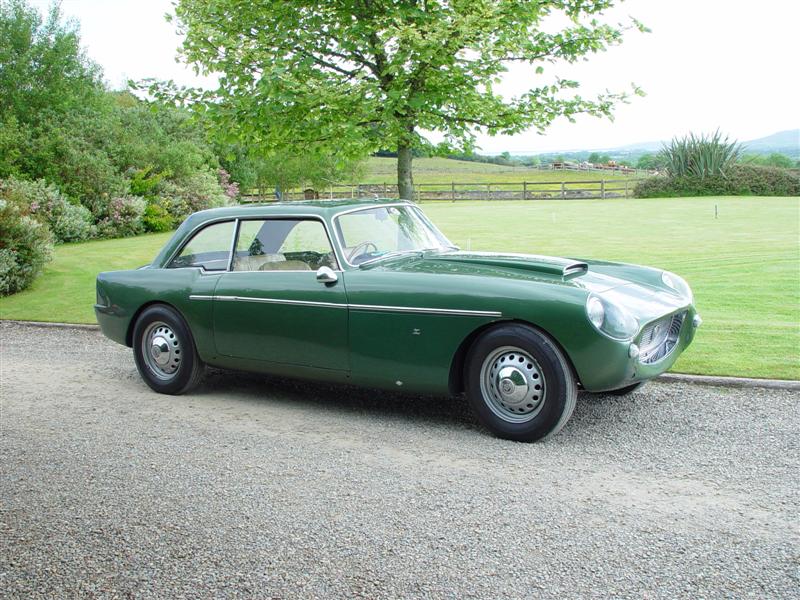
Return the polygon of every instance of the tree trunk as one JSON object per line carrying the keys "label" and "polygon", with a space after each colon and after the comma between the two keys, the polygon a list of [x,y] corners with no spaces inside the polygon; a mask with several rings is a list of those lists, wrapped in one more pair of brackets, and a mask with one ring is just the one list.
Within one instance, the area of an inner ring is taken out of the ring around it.
{"label": "tree trunk", "polygon": [[413,200],[413,186],[412,163],[413,158],[411,144],[402,142],[398,144],[397,157],[398,192],[401,199],[409,200]]}

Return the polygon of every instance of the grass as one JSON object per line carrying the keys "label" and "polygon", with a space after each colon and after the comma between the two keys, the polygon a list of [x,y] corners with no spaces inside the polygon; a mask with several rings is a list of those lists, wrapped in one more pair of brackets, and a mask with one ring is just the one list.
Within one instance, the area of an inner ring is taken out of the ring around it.
{"label": "grass", "polygon": [[172,234],[162,233],[129,238],[94,241],[76,244],[66,244],[57,247],[53,261],[47,265],[43,274],[35,280],[32,286],[23,292],[0,299],[0,319],[12,319],[76,323],[94,323],[95,279],[100,271],[131,269],[149,263]]}
{"label": "grass", "polygon": [[[800,201],[796,198],[686,198],[665,200],[649,199],[424,204],[425,211],[455,243],[466,249],[513,251],[626,261],[665,268],[681,275],[691,283],[704,323],[692,345],[673,368],[679,372],[793,379],[800,379]],[[0,318],[93,323],[94,277],[101,270],[131,268],[149,262],[168,238],[168,233],[131,238],[60,246],[52,263],[28,291],[0,300]]]}
{"label": "grass", "polygon": [[[539,170],[527,167],[510,167],[498,165],[433,157],[435,158],[415,158],[413,162],[414,181],[419,184],[442,183],[507,183],[545,181],[586,181],[634,179],[632,175],[625,175],[611,171],[607,173]],[[366,174],[358,183],[380,184],[384,183],[391,184],[396,183],[397,175],[396,158],[372,157],[368,159]]]}

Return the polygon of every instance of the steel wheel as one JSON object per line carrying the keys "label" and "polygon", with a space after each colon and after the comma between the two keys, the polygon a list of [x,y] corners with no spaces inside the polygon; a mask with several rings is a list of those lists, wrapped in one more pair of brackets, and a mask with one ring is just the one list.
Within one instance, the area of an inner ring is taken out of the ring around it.
{"label": "steel wheel", "polygon": [[167,394],[182,394],[196,387],[202,378],[205,366],[198,353],[191,330],[181,314],[172,307],[161,304],[154,304],[144,309],[137,319],[132,332],[132,344],[137,368],[144,381],[156,392]]}
{"label": "steel wheel", "polygon": [[543,332],[522,324],[511,323],[497,325],[486,331],[473,343],[466,358],[464,369],[466,396],[479,421],[499,437],[516,441],[530,442],[546,438],[558,432],[572,415],[577,397],[577,388],[570,364],[555,342]]}
{"label": "steel wheel", "polygon": [[496,416],[511,423],[525,423],[535,418],[542,409],[546,393],[544,376],[538,363],[530,354],[515,346],[502,346],[487,355],[482,364],[480,376],[481,391],[489,407]]}
{"label": "steel wheel", "polygon": [[161,321],[155,321],[148,326],[141,339],[141,351],[146,365],[155,377],[163,381],[171,381],[175,376],[180,366],[182,349],[179,338],[169,325]]}

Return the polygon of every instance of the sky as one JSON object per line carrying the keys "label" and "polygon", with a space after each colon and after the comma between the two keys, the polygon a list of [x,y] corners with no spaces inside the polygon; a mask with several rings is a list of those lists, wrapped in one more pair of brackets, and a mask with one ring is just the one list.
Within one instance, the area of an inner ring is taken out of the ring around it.
{"label": "sky", "polygon": [[[718,128],[740,142],[800,126],[800,78],[796,74],[800,17],[800,0],[761,0],[758,4],[741,0],[627,0],[607,13],[606,21],[616,22],[635,17],[652,29],[652,33],[630,32],[622,44],[576,65],[549,66],[546,73],[580,81],[582,96],[605,91],[628,91],[634,83],[647,94],[617,108],[615,121],[581,116],[575,124],[559,120],[542,136],[533,131],[513,136],[478,136],[478,146],[485,153],[525,153],[608,148],[635,143],[665,140],[691,132],[712,132]],[[171,0],[61,0],[63,14],[79,20],[82,40],[89,56],[103,67],[107,82],[116,89],[124,87],[127,79],[172,79],[180,84],[201,85],[212,80],[197,77],[191,67],[175,61],[181,39],[163,16],[172,9]],[[516,67],[497,89],[509,96],[540,83],[529,69]],[[50,0],[28,0],[42,11],[50,5]]]}

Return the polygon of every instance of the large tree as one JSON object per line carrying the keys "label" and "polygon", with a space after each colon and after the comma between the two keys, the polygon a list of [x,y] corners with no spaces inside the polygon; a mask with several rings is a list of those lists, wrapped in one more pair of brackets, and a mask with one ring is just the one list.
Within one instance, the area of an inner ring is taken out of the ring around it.
{"label": "large tree", "polygon": [[[532,128],[542,131],[561,115],[571,119],[581,113],[610,116],[613,106],[625,96],[608,92],[588,100],[574,93],[579,83],[543,74],[545,64],[576,61],[619,42],[627,26],[603,24],[598,19],[614,0],[303,0],[177,0],[176,15],[180,32],[185,33],[183,57],[202,72],[220,74],[217,90],[186,94],[214,120],[218,129],[242,142],[269,148],[327,148],[332,152],[358,156],[389,147],[397,151],[399,193],[402,198],[412,198],[412,150],[427,145],[424,132],[441,132],[445,147],[456,150],[471,149],[477,132],[512,134]],[[495,89],[512,62],[530,65],[530,82],[540,81],[518,96],[506,97]],[[632,27],[644,28],[632,20]]]}
{"label": "large tree", "polygon": [[0,0],[0,121],[11,121],[26,124],[35,124],[48,115],[59,114],[77,107],[85,107],[94,104],[102,94],[101,70],[85,54],[81,47],[77,23],[62,20],[58,3],[52,5],[45,19],[24,0]]}

